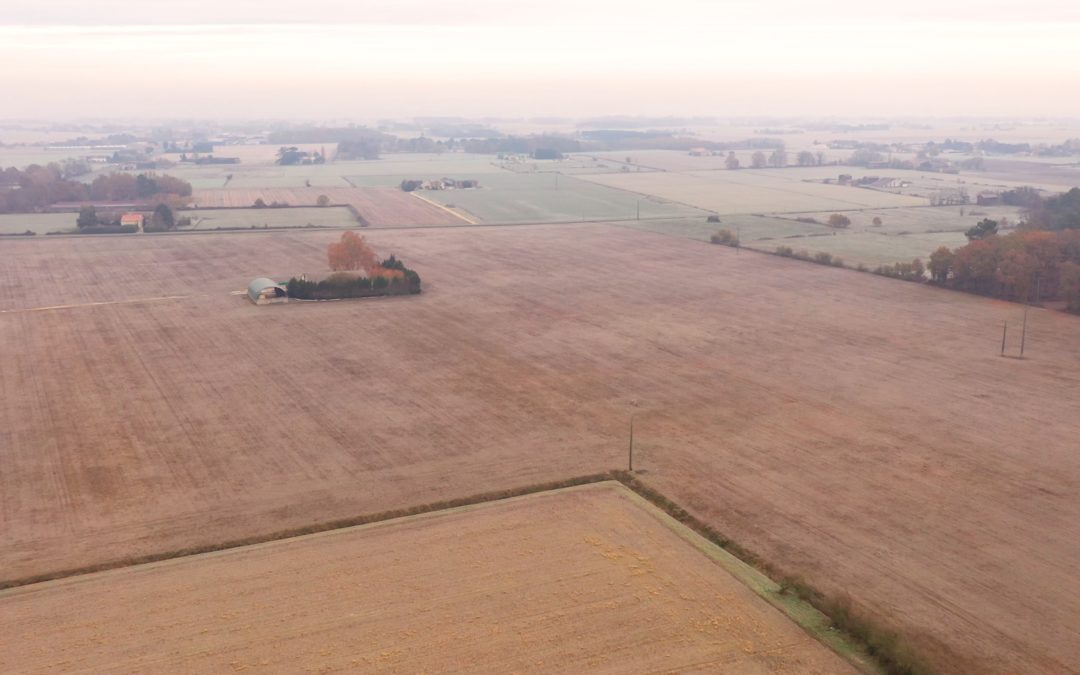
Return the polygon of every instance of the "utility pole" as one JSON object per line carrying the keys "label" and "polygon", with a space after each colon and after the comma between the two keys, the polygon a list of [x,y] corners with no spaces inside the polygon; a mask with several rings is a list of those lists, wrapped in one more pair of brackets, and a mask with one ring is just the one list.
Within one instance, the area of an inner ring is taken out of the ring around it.
{"label": "utility pole", "polygon": [[[1031,303],[1029,295],[1028,301],[1025,306],[1020,352],[1020,358],[1023,358],[1026,339],[1026,328],[1028,312]],[[1035,293],[1037,302],[1041,291],[1041,278],[1036,275],[1036,289]]]}
{"label": "utility pole", "polygon": [[1003,334],[1001,346],[1001,356],[1004,357],[1005,353],[1006,342],[1007,322],[1003,322]]}
{"label": "utility pole", "polygon": [[1022,328],[1022,333],[1020,349],[1020,358],[1023,358],[1026,336],[1026,328],[1029,305],[1025,305]]}

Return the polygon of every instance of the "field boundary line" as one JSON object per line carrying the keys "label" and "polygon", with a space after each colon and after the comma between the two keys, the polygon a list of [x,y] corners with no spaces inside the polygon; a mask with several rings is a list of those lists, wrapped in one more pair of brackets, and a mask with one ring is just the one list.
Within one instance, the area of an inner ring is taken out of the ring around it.
{"label": "field boundary line", "polygon": [[0,314],[15,313],[21,313],[67,309],[126,304],[132,304],[170,300],[186,299],[196,297],[198,297],[193,295],[177,296],[166,296],[150,298],[144,298],[110,301],[105,301],[29,308],[11,309],[0,310]]}
{"label": "field boundary line", "polygon": [[611,473],[596,473],[555,481],[533,484],[418,505],[311,524],[242,538],[135,556],[131,556],[86,566],[65,569],[12,579],[0,579],[0,598],[11,589],[52,581],[202,554],[211,553],[353,527],[502,500],[566,488],[613,480]]}
{"label": "field boundary line", "polygon": [[479,224],[478,222],[445,206],[416,193],[415,191],[409,193],[415,197],[460,219],[470,224],[475,225]]}
{"label": "field boundary line", "polygon": [[[613,478],[632,500],[656,517],[662,524],[699,551],[806,632],[810,637],[823,644],[863,673],[881,674],[886,672],[868,651],[866,645],[846,632],[835,630],[831,619],[807,601],[797,596],[785,593],[785,587],[729,549],[733,546],[730,541],[725,545],[719,544],[670,513],[668,509],[647,496],[652,491],[632,476],[620,476],[621,472],[613,472]],[[661,495],[654,493],[673,505]]]}
{"label": "field boundary line", "polygon": [[[724,554],[723,560],[710,555],[721,566],[814,637],[863,672],[893,675],[931,675],[937,671],[927,664],[899,633],[875,619],[855,610],[848,597],[834,598],[825,595],[800,578],[783,575],[766,560],[737,544],[638,478],[635,473],[624,470],[612,470],[611,476],[642,499],[652,504],[662,513]],[[708,555],[710,549],[701,549]]]}

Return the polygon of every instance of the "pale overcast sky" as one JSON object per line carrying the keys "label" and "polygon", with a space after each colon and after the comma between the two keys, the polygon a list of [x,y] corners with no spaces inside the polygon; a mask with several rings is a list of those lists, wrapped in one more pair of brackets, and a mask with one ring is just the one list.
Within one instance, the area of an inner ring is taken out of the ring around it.
{"label": "pale overcast sky", "polygon": [[0,117],[67,118],[89,116],[308,117],[318,119],[424,115],[481,115],[696,114],[722,116],[751,114],[1080,116],[1080,3],[1062,0],[956,2],[947,0],[898,2],[763,0],[638,2],[602,0],[363,1],[189,0],[181,3],[117,0],[6,1],[0,22],[0,80],[5,96]]}

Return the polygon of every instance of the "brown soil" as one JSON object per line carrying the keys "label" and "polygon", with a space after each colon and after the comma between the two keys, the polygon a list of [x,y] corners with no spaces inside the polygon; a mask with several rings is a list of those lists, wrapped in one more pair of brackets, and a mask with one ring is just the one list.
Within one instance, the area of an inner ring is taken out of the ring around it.
{"label": "brown soil", "polygon": [[0,668],[6,672],[85,671],[219,672],[250,667],[293,672],[319,672],[355,668],[370,672],[613,672],[854,673],[852,668],[662,523],[654,512],[609,483],[337,532],[83,577],[0,593],[0,631],[10,647],[0,652]]}
{"label": "brown soil", "polygon": [[191,199],[191,203],[201,208],[232,207],[251,207],[255,200],[261,198],[267,205],[277,202],[292,206],[315,206],[320,195],[326,195],[334,205],[349,205],[355,208],[367,224],[377,227],[382,226],[436,225],[461,225],[467,222],[450,212],[397,188],[377,187],[346,188],[332,187],[313,187],[309,188],[233,188],[196,190]]}
{"label": "brown soil", "polygon": [[[831,593],[843,592],[914,640],[944,670],[955,672],[1071,671],[1080,652],[1080,535],[1080,453],[1080,319],[1032,309],[1025,361],[998,357],[1002,320],[1016,337],[1022,307],[868,275],[614,227],[595,225],[370,232],[378,251],[398,254],[425,279],[422,296],[369,301],[257,307],[232,294],[256,276],[320,271],[331,232],[15,241],[0,247],[0,569],[11,578],[596,471],[624,465],[629,414],[635,409],[636,465],[648,481],[750,550]],[[36,311],[34,307],[118,303]]]}

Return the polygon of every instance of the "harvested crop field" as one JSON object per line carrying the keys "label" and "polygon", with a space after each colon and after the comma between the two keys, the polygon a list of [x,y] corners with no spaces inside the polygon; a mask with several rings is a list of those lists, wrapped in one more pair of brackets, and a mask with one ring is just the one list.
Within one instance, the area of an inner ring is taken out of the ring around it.
{"label": "harvested crop field", "polygon": [[424,294],[405,298],[256,307],[236,294],[251,278],[321,271],[334,232],[307,231],[138,237],[17,239],[0,244],[0,524],[0,566],[7,580],[136,555],[271,533],[287,528],[624,466],[629,415],[635,410],[636,465],[649,483],[785,573],[799,574],[830,593],[849,593],[856,605],[901,630],[943,670],[954,672],[1068,672],[1080,654],[1079,500],[1080,319],[1032,309],[1025,361],[998,357],[1002,321],[1010,322],[1010,350],[1023,312],[1018,305],[647,232],[599,225],[368,231],[364,234],[380,253],[396,253],[424,278]]}
{"label": "harvested crop field", "polygon": [[0,592],[0,629],[10,646],[0,652],[0,669],[9,672],[133,671],[154,672],[243,670],[249,667],[293,672],[350,669],[385,672],[596,672],[855,673],[853,668],[754,593],[677,531],[677,526],[617,483],[604,483],[267,544]]}
{"label": "harvested crop field", "polygon": [[201,209],[228,207],[250,207],[260,198],[268,205],[276,201],[291,206],[316,206],[319,196],[326,195],[333,205],[351,205],[369,225],[377,227],[384,226],[434,226],[467,224],[464,219],[450,211],[396,188],[382,187],[345,188],[333,187],[299,188],[232,188],[195,190],[191,203]]}
{"label": "harvested crop field", "polygon": [[359,223],[351,210],[345,207],[292,207],[288,208],[237,208],[188,210],[180,212],[180,216],[191,218],[192,224],[189,229],[200,230],[210,230],[228,228],[293,227],[357,227]]}

